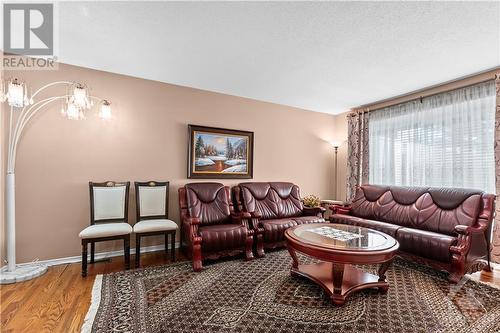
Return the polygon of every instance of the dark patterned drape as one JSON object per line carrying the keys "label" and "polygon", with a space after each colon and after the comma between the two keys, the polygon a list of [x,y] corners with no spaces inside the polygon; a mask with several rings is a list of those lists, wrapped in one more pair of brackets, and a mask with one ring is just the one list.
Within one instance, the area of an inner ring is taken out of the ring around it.
{"label": "dark patterned drape", "polygon": [[348,138],[347,179],[347,201],[351,202],[354,197],[356,184],[357,185],[368,183],[369,165],[369,150],[368,146],[369,122],[369,114],[367,109],[360,109],[352,111],[348,116]]}
{"label": "dark patterned drape", "polygon": [[495,76],[496,94],[496,104],[495,127],[495,150],[496,182],[496,192],[497,196],[496,205],[496,212],[494,228],[492,242],[492,260],[496,262],[500,262],[500,72],[497,72]]}

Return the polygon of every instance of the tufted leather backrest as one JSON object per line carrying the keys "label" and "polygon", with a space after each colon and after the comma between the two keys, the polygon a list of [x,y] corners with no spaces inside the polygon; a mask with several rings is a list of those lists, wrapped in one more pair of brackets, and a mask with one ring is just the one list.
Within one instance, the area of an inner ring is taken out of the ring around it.
{"label": "tufted leather backrest", "polygon": [[219,183],[192,183],[184,185],[185,190],[179,191],[180,195],[185,194],[186,213],[191,217],[197,217],[200,221],[200,225],[210,225],[222,223],[226,223],[230,220],[231,210],[229,198],[229,187]]}
{"label": "tufted leather backrest", "polygon": [[455,234],[454,229],[456,225],[464,225],[471,226],[475,224],[482,215],[492,215],[487,211],[492,204],[494,196],[485,194],[481,191],[468,189],[450,188],[406,187],[370,185],[362,185],[357,188],[351,211],[354,216],[381,221],[408,227],[451,235]]}
{"label": "tufted leather backrest", "polygon": [[263,219],[269,219],[299,216],[302,214],[303,206],[300,196],[300,191],[298,186],[287,182],[249,182],[239,184],[240,197],[242,209],[249,212],[257,212],[261,214]]}

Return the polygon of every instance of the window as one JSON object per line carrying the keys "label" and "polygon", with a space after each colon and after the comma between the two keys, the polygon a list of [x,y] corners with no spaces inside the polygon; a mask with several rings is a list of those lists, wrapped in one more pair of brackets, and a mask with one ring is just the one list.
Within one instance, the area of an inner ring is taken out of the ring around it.
{"label": "window", "polygon": [[371,112],[369,122],[369,179],[371,184],[380,184],[410,186],[435,186],[475,188],[495,194],[494,134],[495,114],[495,83],[492,81],[425,98],[422,102],[414,101]]}

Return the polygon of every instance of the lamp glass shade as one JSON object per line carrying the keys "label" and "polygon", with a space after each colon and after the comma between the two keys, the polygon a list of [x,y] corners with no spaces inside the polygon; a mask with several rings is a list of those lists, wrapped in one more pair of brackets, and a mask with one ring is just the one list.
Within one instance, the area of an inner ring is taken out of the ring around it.
{"label": "lamp glass shade", "polygon": [[82,86],[78,85],[74,87],[73,94],[72,102],[76,107],[81,109],[85,109],[89,108],[89,101],[87,95],[87,91],[84,86]]}
{"label": "lamp glass shade", "polygon": [[7,100],[9,105],[15,107],[23,107],[24,105],[24,88],[22,84],[17,82],[11,81],[8,83]]}
{"label": "lamp glass shade", "polygon": [[108,120],[112,118],[112,114],[111,107],[110,103],[106,101],[103,101],[100,108],[99,116],[101,119]]}
{"label": "lamp glass shade", "polygon": [[337,148],[341,146],[342,144],[342,142],[340,141],[330,141],[331,146],[335,148]]}
{"label": "lamp glass shade", "polygon": [[73,120],[79,120],[80,118],[80,110],[72,103],[68,103],[67,108],[65,114],[68,119]]}

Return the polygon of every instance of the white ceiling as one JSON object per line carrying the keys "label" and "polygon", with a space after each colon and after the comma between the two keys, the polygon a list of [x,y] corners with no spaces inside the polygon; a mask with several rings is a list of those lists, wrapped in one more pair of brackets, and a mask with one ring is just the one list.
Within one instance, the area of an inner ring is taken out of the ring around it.
{"label": "white ceiling", "polygon": [[488,2],[280,2],[225,2],[142,3],[136,2],[72,2],[59,4],[60,60],[66,63],[170,83],[283,104],[328,113],[340,113],[352,107],[397,95],[500,65],[500,2]]}

